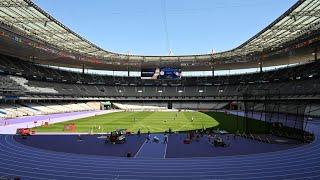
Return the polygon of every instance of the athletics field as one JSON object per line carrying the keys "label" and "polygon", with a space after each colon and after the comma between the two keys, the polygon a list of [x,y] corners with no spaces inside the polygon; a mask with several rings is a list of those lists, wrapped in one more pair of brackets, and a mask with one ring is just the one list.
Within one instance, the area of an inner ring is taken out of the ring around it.
{"label": "athletics field", "polygon": [[[49,125],[45,127],[38,127],[33,129],[37,132],[67,132],[64,127],[73,123],[76,125],[76,132],[89,133],[101,133],[110,132],[119,129],[126,129],[131,132],[136,133],[140,129],[141,132],[146,132],[150,131],[151,133],[167,131],[170,127],[172,131],[183,131],[200,129],[205,128],[213,128],[226,130],[230,132],[241,131],[244,129],[243,124],[244,118],[237,118],[232,115],[227,115],[223,113],[212,112],[208,113],[196,112],[191,112],[186,112],[119,112],[96,116]],[[263,122],[252,120],[249,124],[253,124],[256,130],[259,131],[263,125]]]}

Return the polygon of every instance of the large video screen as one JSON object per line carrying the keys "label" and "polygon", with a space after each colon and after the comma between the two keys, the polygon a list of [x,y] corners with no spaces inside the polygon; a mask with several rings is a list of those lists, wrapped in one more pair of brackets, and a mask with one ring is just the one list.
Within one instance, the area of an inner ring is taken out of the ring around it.
{"label": "large video screen", "polygon": [[160,68],[153,68],[141,69],[141,79],[180,79],[181,77],[181,69],[177,68],[166,67],[162,67]]}

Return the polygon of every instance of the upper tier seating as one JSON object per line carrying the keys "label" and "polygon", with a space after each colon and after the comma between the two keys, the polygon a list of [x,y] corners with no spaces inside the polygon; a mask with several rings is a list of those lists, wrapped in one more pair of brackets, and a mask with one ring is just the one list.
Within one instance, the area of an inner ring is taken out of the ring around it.
{"label": "upper tier seating", "polygon": [[[319,73],[320,65],[320,61],[312,62],[306,64],[260,73],[224,76],[208,77],[184,77],[180,80],[172,80],[168,81],[160,80],[142,80],[138,77],[118,77],[84,74],[74,72],[70,72],[38,65],[33,63],[6,56],[0,55],[0,93],[4,95],[41,95],[60,96],[83,97],[110,97],[125,98],[129,97],[144,98],[150,98],[155,97],[159,98],[166,97],[198,97],[202,98],[211,97],[231,97],[242,96],[247,93],[270,94],[292,97],[304,95],[318,96],[320,93],[320,78]],[[174,86],[173,84],[180,84]]]}
{"label": "upper tier seating", "polygon": [[23,87],[27,90],[26,91],[38,93],[43,93],[52,94],[50,93],[54,94],[59,92],[52,88],[43,87],[31,86],[27,85],[28,81],[29,80],[25,80],[27,79],[21,77],[9,76],[9,78],[16,82],[18,85]]}
{"label": "upper tier seating", "polygon": [[115,85],[119,86],[128,85],[145,86],[148,84],[154,86],[159,86],[166,84],[169,86],[175,84],[180,84],[185,86],[206,85],[210,84],[213,85],[223,85],[256,83],[271,82],[285,82],[291,80],[303,80],[311,78],[319,78],[320,61],[307,63],[302,65],[298,65],[286,68],[281,68],[276,70],[268,71],[261,73],[252,73],[235,75],[231,75],[211,77],[183,77],[179,80],[172,80],[168,81],[162,80],[141,80],[140,77],[119,77],[88,74],[83,74],[76,72],[71,72],[59,69],[55,69],[20,60],[16,58],[0,55],[0,72],[9,74],[22,76],[30,80],[50,81],[77,84],[92,84],[99,85],[97,84],[113,86]]}
{"label": "upper tier seating", "polygon": [[[63,96],[84,97],[119,97],[123,98],[128,97],[204,97],[215,97],[213,96],[227,97],[241,96],[246,93],[250,93],[284,95],[291,97],[302,95],[316,95],[320,94],[320,80],[311,78],[308,80],[297,80],[285,82],[279,82],[258,84],[230,85],[208,86],[169,87],[163,87],[160,93],[158,87],[116,86],[93,85],[73,84],[59,83],[38,81],[30,80],[23,85],[23,83],[18,84],[14,84],[10,81],[2,81],[0,87],[1,91],[0,92],[4,94],[7,93],[8,95],[17,94],[24,95],[25,93],[37,95],[46,94]],[[22,79],[11,76],[10,79]],[[17,91],[9,91],[15,88]]]}
{"label": "upper tier seating", "polygon": [[8,76],[6,76],[0,75],[0,92],[6,91],[12,93],[21,92],[19,91],[24,91],[25,89],[17,83],[14,81]]}

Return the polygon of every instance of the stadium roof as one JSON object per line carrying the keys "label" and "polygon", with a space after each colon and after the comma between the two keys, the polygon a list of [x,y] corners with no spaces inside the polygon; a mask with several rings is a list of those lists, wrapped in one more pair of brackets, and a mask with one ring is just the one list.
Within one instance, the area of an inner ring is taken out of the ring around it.
{"label": "stadium roof", "polygon": [[41,40],[45,42],[68,52],[72,52],[95,57],[107,60],[111,58],[116,59],[155,61],[164,59],[169,60],[177,60],[181,61],[186,60],[206,60],[216,58],[227,58],[235,56],[239,56],[262,52],[266,49],[271,48],[281,47],[281,45],[297,38],[312,30],[318,30],[320,26],[320,1],[316,0],[300,0],[296,3],[280,17],[256,35],[238,47],[229,51],[213,54],[192,55],[178,56],[152,56],[128,55],[111,52],[105,50],[85,39],[68,28],[44,11],[30,0],[1,0],[0,5],[0,21],[19,30],[27,35]]}

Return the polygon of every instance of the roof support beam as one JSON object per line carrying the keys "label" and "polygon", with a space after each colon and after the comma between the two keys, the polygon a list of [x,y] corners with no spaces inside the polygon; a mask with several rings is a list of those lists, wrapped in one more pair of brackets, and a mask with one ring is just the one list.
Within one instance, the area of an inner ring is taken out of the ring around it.
{"label": "roof support beam", "polygon": [[12,2],[14,1],[4,1],[2,0],[0,3],[0,7],[7,8],[13,7],[16,8],[25,7],[29,7],[29,5],[25,3],[18,1]]}
{"label": "roof support beam", "polygon": [[300,16],[315,17],[320,17],[320,9],[315,9],[317,10],[302,11],[293,12],[289,15],[293,18],[295,18],[295,16]]}
{"label": "roof support beam", "polygon": [[23,16],[17,17],[1,16],[0,15],[0,19],[2,19],[12,24],[18,24],[35,23],[43,23],[43,24],[51,22],[46,18],[42,18],[28,17],[21,17]]}

